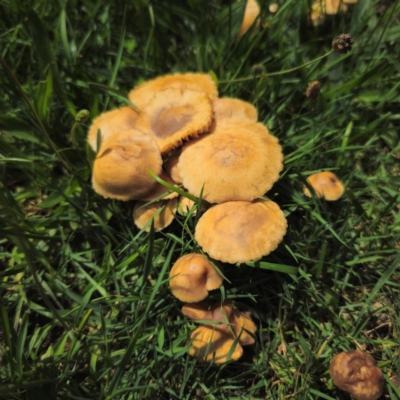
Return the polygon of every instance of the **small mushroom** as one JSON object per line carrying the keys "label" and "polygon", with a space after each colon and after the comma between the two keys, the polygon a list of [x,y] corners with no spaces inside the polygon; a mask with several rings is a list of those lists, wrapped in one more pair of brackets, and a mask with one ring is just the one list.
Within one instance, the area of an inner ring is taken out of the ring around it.
{"label": "small mushroom", "polygon": [[208,296],[208,292],[218,288],[222,285],[223,279],[208,260],[206,257],[201,254],[192,253],[183,256],[178,259],[173,266],[170,272],[170,288],[174,296],[180,300],[189,303],[198,302],[204,299]]}
{"label": "small mushroom", "polygon": [[209,74],[192,73],[178,74],[167,75],[153,79],[154,80],[147,81],[133,88],[128,96],[131,102],[139,107],[140,109],[148,104],[152,101],[155,94],[169,88],[177,89],[183,93],[184,91],[189,90],[199,91],[200,92],[205,93],[210,100],[215,100],[218,96],[218,91],[215,82]]}
{"label": "small mushroom", "polygon": [[283,167],[283,154],[277,138],[269,134],[268,130],[263,124],[245,120],[225,119],[218,123],[214,132],[191,141],[183,146],[178,165],[183,182],[184,187],[192,194],[199,198],[201,191],[203,199],[212,203],[220,203],[233,200],[245,200],[250,201],[266,193],[279,178],[279,174]]}
{"label": "small mushroom", "polygon": [[242,263],[257,259],[272,252],[282,240],[287,228],[287,221],[282,211],[277,204],[271,201],[257,200],[252,202],[242,201],[233,201],[216,205],[208,209],[199,219],[195,229],[195,239],[205,252],[214,259],[229,263]]}
{"label": "small mushroom", "polygon": [[100,130],[101,135],[100,137],[102,143],[110,136],[115,133],[131,129],[135,127],[135,124],[138,114],[132,107],[128,106],[103,113],[94,119],[89,129],[88,136],[88,142],[94,151],[97,152],[97,139],[98,131]]}
{"label": "small mushroom", "polygon": [[[324,198],[329,201],[334,201],[339,199],[343,195],[344,191],[344,186],[340,181],[335,174],[329,171],[324,171],[314,174],[310,175],[307,179],[308,182],[314,190],[317,197],[320,198]],[[308,188],[304,186],[304,194],[308,197],[312,197],[310,192]]]}
{"label": "small mushroom", "polygon": [[173,88],[170,88],[154,93],[150,103],[141,108],[141,112],[136,121],[135,128],[153,137],[156,141],[160,149],[161,153],[165,154],[181,145],[183,141],[207,131],[212,119],[212,110],[211,103],[207,95],[203,92],[192,90],[181,91],[180,89]]}
{"label": "small mushroom", "polygon": [[[151,201],[156,199],[161,196],[166,195],[161,199],[164,200],[168,200],[173,198],[178,197],[179,193],[172,191],[171,193],[167,194],[168,193],[170,189],[160,183],[157,182],[156,186],[148,193],[144,196],[139,199],[139,200],[144,201]],[[172,185],[177,186],[173,180],[172,180],[168,174],[163,171],[162,171],[159,177],[160,178],[168,183]]]}
{"label": "small mushroom", "polygon": [[249,345],[254,343],[254,339],[252,335],[256,332],[257,328],[252,320],[250,312],[240,312],[240,310],[228,302],[222,304],[216,303],[208,310],[199,304],[188,304],[182,307],[183,314],[194,320],[201,320],[220,323],[215,325],[208,324],[200,326],[191,334],[191,338],[195,338],[192,343],[192,348],[189,352],[190,355],[195,356],[200,360],[209,362],[214,358],[215,364],[220,364],[227,361],[227,355],[231,351],[235,338],[240,337],[235,347],[231,356],[231,360],[236,360],[241,357],[243,350],[242,345]]}
{"label": "small mushroom", "polygon": [[178,167],[179,157],[180,153],[179,155],[172,156],[165,161],[164,162],[164,167],[169,176],[171,177],[174,182],[178,184],[183,184],[182,179],[180,175],[180,172]]}
{"label": "small mushroom", "polygon": [[156,182],[147,172],[148,169],[158,176],[161,172],[161,168],[162,162],[161,155],[155,140],[151,137],[134,129],[131,129],[113,134],[105,139],[94,161],[92,181],[93,187],[95,191],[104,197],[126,201],[132,199],[138,199],[150,192],[155,187]]}
{"label": "small mushroom", "polygon": [[325,19],[325,15],[336,15],[339,11],[343,11],[343,12],[347,11],[347,7],[346,3],[349,4],[357,2],[359,0],[316,0],[312,6],[312,10],[311,19],[314,26],[319,25],[323,23]]}
{"label": "small mushroom", "polygon": [[376,400],[383,394],[384,381],[383,374],[380,368],[377,367],[374,358],[367,353],[358,350],[347,352],[342,352],[334,356],[330,364],[329,372],[334,384],[340,389],[348,393],[357,400]]}
{"label": "small mushroom", "polygon": [[[143,229],[151,220],[153,217],[154,228],[156,231],[160,231],[170,225],[174,219],[175,214],[177,205],[177,198],[174,198],[167,201],[160,200],[160,201],[153,203],[146,204],[146,202],[138,201],[135,205],[133,212],[133,217],[135,225],[140,229]],[[145,229],[147,232],[150,231],[150,223]],[[161,207],[161,211],[157,214],[157,213]]]}
{"label": "small mushroom", "polygon": [[[253,25],[260,13],[260,9],[259,5],[256,0],[247,0],[247,4],[246,5],[242,23],[238,34],[238,37],[242,37]],[[258,28],[259,26],[259,21],[257,21],[257,22],[254,26],[252,33],[254,34]]]}
{"label": "small mushroom", "polygon": [[256,108],[251,104],[242,100],[233,98],[218,98],[212,102],[214,117],[217,120],[228,118],[249,120],[253,122],[257,122],[258,114]]}

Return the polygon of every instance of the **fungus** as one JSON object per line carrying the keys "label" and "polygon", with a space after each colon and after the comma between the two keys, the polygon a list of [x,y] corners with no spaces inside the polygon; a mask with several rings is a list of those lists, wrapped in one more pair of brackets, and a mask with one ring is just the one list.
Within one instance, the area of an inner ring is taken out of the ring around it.
{"label": "fungus", "polygon": [[208,291],[216,289],[222,285],[223,279],[204,255],[192,253],[183,256],[176,261],[170,272],[170,288],[174,296],[180,300],[189,303],[198,302],[204,299],[208,296]]}
{"label": "fungus", "polygon": [[325,15],[336,15],[339,11],[343,11],[343,12],[347,11],[347,4],[354,4],[359,0],[316,0],[312,6],[312,10],[311,19],[314,26],[322,24],[325,18]]}
{"label": "fungus", "polygon": [[[150,232],[150,225],[149,223],[153,217],[154,228],[156,231],[160,231],[170,225],[174,219],[175,214],[177,205],[177,198],[174,198],[167,201],[160,200],[160,201],[154,203],[146,204],[146,202],[138,201],[135,205],[133,212],[133,217],[135,225],[140,229],[142,229],[148,224],[145,230]],[[160,207],[163,209],[157,214]]]}
{"label": "fungus", "polygon": [[[256,0],[247,0],[247,2],[244,13],[243,19],[238,35],[238,37],[242,37],[253,25],[260,13],[260,8]],[[254,26],[252,33],[253,34],[255,33],[259,26],[259,22],[258,20]]]}
{"label": "fungus", "polygon": [[[191,211],[194,206],[196,207],[192,212],[191,216],[195,216],[197,212],[197,203],[194,201],[185,196],[180,196],[178,200],[178,213],[181,215],[186,215]],[[202,209],[205,207],[201,207]]]}
{"label": "fungus", "polygon": [[[157,182],[156,186],[148,193],[144,196],[138,200],[145,201],[145,202],[154,200],[161,196],[168,194],[161,199],[163,200],[168,200],[173,198],[178,197],[179,193],[172,191],[171,193],[167,194],[170,190],[170,189],[160,183]],[[162,170],[160,175],[159,177],[163,180],[172,185],[176,186],[174,181],[169,177],[169,175]]]}
{"label": "fungus", "polygon": [[99,129],[101,133],[101,142],[103,142],[111,135],[118,132],[128,130],[134,128],[138,114],[132,107],[128,106],[103,113],[94,119],[89,129],[87,141],[94,151],[97,152],[97,138]]}
{"label": "fungus", "polygon": [[242,100],[233,98],[218,98],[212,102],[214,117],[217,121],[221,119],[229,118],[242,119],[249,120],[253,122],[257,122],[258,115],[255,107],[251,104]]}
{"label": "fungus", "polygon": [[142,108],[139,116],[136,122],[136,129],[146,133],[154,137],[160,149],[161,153],[166,153],[182,144],[183,140],[196,136],[206,131],[210,125],[212,118],[212,109],[210,101],[205,93],[191,90],[181,91],[180,89],[170,88],[154,94],[152,101],[145,107]]}
{"label": "fungus", "polygon": [[192,194],[199,197],[201,192],[204,199],[212,203],[220,203],[233,200],[246,200],[250,201],[266,193],[278,179],[280,172],[283,168],[283,154],[277,138],[269,134],[268,129],[262,124],[244,120],[231,120],[227,119],[220,122],[213,133],[204,135],[200,138],[191,141],[183,146],[178,165],[184,186]]}
{"label": "fungus", "polygon": [[154,139],[147,135],[134,129],[124,131],[115,133],[104,140],[94,162],[93,171],[92,182],[94,190],[104,197],[126,201],[132,199],[137,199],[145,195],[155,187],[156,181],[150,177],[146,170],[151,170],[154,174],[159,175],[161,171],[162,161],[161,155]]}
{"label": "fungus", "polygon": [[[329,171],[324,171],[314,174],[310,175],[307,179],[308,182],[314,190],[317,197],[320,198],[324,198],[329,201],[334,201],[339,199],[343,195],[344,191],[344,186],[340,181],[335,174]],[[310,192],[308,188],[304,185],[304,194],[308,197],[312,197]]]}
{"label": "fungus", "polygon": [[233,346],[235,346],[230,358],[230,360],[237,360],[243,355],[243,347],[238,343],[235,344],[235,340],[223,330],[220,329],[218,325],[206,325],[204,326],[200,326],[192,332],[190,339],[192,339],[191,346],[192,346],[188,353],[190,356],[195,357],[200,361],[209,362],[214,361],[214,363],[218,365],[228,361],[228,356]]}
{"label": "fungus", "polygon": [[275,202],[263,200],[256,200],[252,202],[242,201],[233,201],[216,205],[207,210],[199,219],[195,229],[195,239],[205,252],[214,259],[229,263],[242,263],[257,259],[268,254],[275,249],[282,240],[287,228],[287,221],[282,211]]}
{"label": "fungus", "polygon": [[358,350],[347,352],[342,352],[334,356],[330,364],[329,372],[334,384],[340,389],[348,393],[357,400],[376,400],[382,395],[384,383],[383,372],[376,366],[376,362],[371,355]]}
{"label": "fungus", "polygon": [[203,325],[197,328],[190,336],[194,339],[192,343],[192,349],[188,352],[192,356],[196,356],[199,360],[203,360],[209,362],[213,359],[216,364],[220,364],[227,361],[227,356],[234,344],[234,340],[239,337],[230,359],[236,360],[241,357],[243,350],[242,345],[249,345],[255,343],[254,338],[250,335],[255,333],[257,328],[251,318],[250,312],[242,312],[236,307],[227,302],[222,304],[216,303],[208,310],[197,303],[183,306],[182,310],[183,314],[194,320],[200,320],[218,322],[218,325]]}
{"label": "fungus", "polygon": [[164,167],[169,176],[171,177],[174,182],[178,184],[183,184],[182,180],[178,166],[179,159],[179,155],[177,155],[170,158],[166,161],[164,163]]}
{"label": "fungus", "polygon": [[147,81],[137,86],[130,92],[128,96],[131,102],[135,104],[140,108],[146,105],[153,100],[154,95],[161,91],[171,88],[177,89],[183,92],[187,90],[192,90],[205,93],[210,100],[216,99],[218,96],[218,92],[217,87],[211,76],[207,74],[191,73],[187,73],[185,74],[175,74],[159,77],[149,81]]}

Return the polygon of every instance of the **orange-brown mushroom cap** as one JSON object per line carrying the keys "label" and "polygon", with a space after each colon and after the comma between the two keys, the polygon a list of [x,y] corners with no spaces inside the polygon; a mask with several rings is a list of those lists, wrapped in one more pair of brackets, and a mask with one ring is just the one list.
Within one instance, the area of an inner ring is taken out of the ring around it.
{"label": "orange-brown mushroom cap", "polygon": [[235,340],[223,330],[220,329],[218,325],[210,326],[212,325],[206,325],[204,326],[200,326],[192,332],[190,337],[192,340],[191,344],[192,346],[188,353],[192,356],[197,358],[200,361],[211,362],[213,359],[215,364],[221,364],[227,361],[228,355],[232,348],[232,346],[235,346],[233,351],[230,357],[230,360],[237,360],[243,355],[243,349],[239,342],[235,344]]}
{"label": "orange-brown mushroom cap", "polygon": [[175,148],[180,146],[184,140],[194,136],[197,136],[207,130],[212,120],[212,109],[210,100],[205,93],[191,90],[181,91],[180,89],[170,88],[156,93],[149,104],[141,109],[141,113],[136,121],[136,129],[154,137],[162,153],[164,154]]}
{"label": "orange-brown mushroom cap", "polygon": [[162,158],[156,143],[153,138],[141,132],[132,129],[113,134],[104,140],[94,162],[93,169],[92,183],[95,191],[104,197],[109,198],[113,198],[125,201],[132,199],[137,199],[145,195],[155,187],[156,182],[147,172],[148,169],[157,175],[161,174]]}
{"label": "orange-brown mushroom cap", "polygon": [[282,211],[277,204],[271,201],[257,200],[252,202],[242,201],[233,201],[216,205],[207,210],[200,218],[195,229],[195,239],[202,248],[211,258],[229,263],[242,263],[257,259],[268,254],[275,249],[282,240],[287,228],[287,221]]}
{"label": "orange-brown mushroom cap", "polygon": [[101,142],[103,142],[110,136],[115,133],[131,129],[135,127],[135,124],[138,114],[132,107],[128,106],[106,112],[100,115],[94,119],[89,129],[88,136],[88,142],[94,151],[97,152],[97,138],[99,129],[101,133]]}
{"label": "orange-brown mushroom cap", "polygon": [[218,98],[212,102],[214,117],[217,121],[221,119],[229,118],[249,120],[253,122],[257,122],[258,114],[256,108],[251,104],[242,100],[233,98]]}
{"label": "orange-brown mushroom cap", "polygon": [[183,74],[175,74],[159,77],[149,81],[147,81],[137,86],[130,92],[128,96],[131,102],[141,108],[153,100],[154,95],[159,92],[170,88],[177,89],[183,92],[187,90],[193,90],[205,93],[210,100],[212,100],[218,97],[218,91],[215,83],[210,75],[197,73],[187,73]]}
{"label": "orange-brown mushroom cap", "polygon": [[[335,174],[329,171],[325,171],[308,176],[307,180],[314,190],[317,197],[320,198],[324,198],[329,201],[334,201],[339,199],[343,195],[344,191],[344,186],[340,181]],[[304,186],[304,193],[307,197],[311,197],[311,194],[308,188]]]}
{"label": "orange-brown mushroom cap", "polygon": [[174,182],[178,184],[183,184],[179,169],[178,165],[179,159],[179,154],[168,159],[164,163],[164,167],[169,176],[171,177]]}
{"label": "orange-brown mushroom cap", "polygon": [[218,288],[222,285],[223,279],[208,260],[206,257],[201,254],[192,253],[181,257],[174,264],[170,272],[170,288],[174,296],[180,300],[189,303],[198,302],[204,299],[208,296],[208,292]]}
{"label": "orange-brown mushroom cap", "polygon": [[316,0],[312,6],[312,11],[311,18],[313,25],[317,26],[321,24],[324,20],[325,15],[334,15],[341,11],[345,12],[347,10],[346,1],[340,0]]}
{"label": "orange-brown mushroom cap", "polygon": [[242,312],[228,301],[222,304],[216,303],[209,309],[207,309],[200,304],[185,304],[182,309],[183,314],[194,320],[199,320],[219,322],[218,329],[235,338],[239,337],[239,342],[243,345],[249,345],[254,344],[255,341],[252,335],[256,332],[257,328],[251,318],[251,312]]}
{"label": "orange-brown mushroom cap", "polygon": [[233,200],[246,200],[250,201],[266,193],[279,178],[279,174],[283,167],[283,154],[277,138],[269,134],[268,129],[262,124],[244,120],[233,120],[227,119],[218,123],[214,132],[191,141],[183,146],[178,165],[184,186],[192,194],[198,197],[203,189],[202,198],[212,203],[220,203]]}
{"label": "orange-brown mushroom cap", "polygon": [[377,367],[374,359],[368,354],[358,350],[347,352],[342,352],[334,356],[331,361],[329,371],[334,383],[338,388],[347,392],[357,400],[376,400],[382,395],[384,384],[383,372]]}
{"label": "orange-brown mushroom cap", "polygon": [[[161,200],[157,202],[146,205],[146,202],[138,201],[135,205],[133,212],[133,217],[135,225],[140,229],[143,229],[149,223],[145,230],[150,232],[150,222],[153,218],[154,228],[156,231],[160,231],[170,225],[174,219],[177,205],[177,198],[174,198],[167,201]],[[161,211],[157,214],[157,213],[161,207]]]}
{"label": "orange-brown mushroom cap", "polygon": [[[259,16],[260,12],[260,8],[256,0],[247,0],[247,4],[246,5],[242,23],[239,31],[238,36],[239,37],[243,36],[249,29],[253,24],[257,17]],[[259,25],[259,21],[258,20],[253,29],[253,34],[256,29],[257,29]]]}

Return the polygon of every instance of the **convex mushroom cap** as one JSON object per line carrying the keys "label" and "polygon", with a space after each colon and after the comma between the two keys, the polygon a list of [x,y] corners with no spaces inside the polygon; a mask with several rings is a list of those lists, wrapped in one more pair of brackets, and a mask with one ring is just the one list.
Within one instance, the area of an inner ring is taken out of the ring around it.
{"label": "convex mushroom cap", "polygon": [[277,138],[269,134],[268,130],[263,124],[244,120],[237,120],[227,119],[220,122],[213,133],[205,135],[184,145],[179,159],[178,166],[184,187],[192,194],[198,197],[203,189],[202,198],[212,203],[220,203],[232,200],[246,200],[250,201],[265,194],[279,178],[279,174],[283,167],[283,154]]}
{"label": "convex mushroom cap", "polygon": [[101,143],[110,136],[115,133],[131,129],[135,127],[135,124],[138,114],[132,107],[128,106],[106,112],[100,115],[94,119],[89,129],[88,136],[88,143],[96,153],[97,151],[97,138],[98,132],[100,129],[101,137]]}
{"label": "convex mushroom cap", "polygon": [[183,92],[187,90],[192,90],[201,92],[207,95],[210,100],[212,100],[218,97],[218,92],[217,87],[211,76],[207,74],[191,73],[181,74],[177,73],[160,77],[147,81],[137,86],[130,92],[128,96],[131,102],[141,108],[153,100],[154,95],[159,92],[170,88],[177,89]]}
{"label": "convex mushroom cap", "polygon": [[178,259],[173,266],[170,272],[170,288],[174,296],[180,300],[188,303],[199,302],[207,297],[209,291],[219,288],[223,284],[223,279],[205,256],[201,254],[192,253],[183,256]]}
{"label": "convex mushroom cap", "polygon": [[229,263],[243,263],[258,259],[274,250],[282,240],[287,230],[287,221],[282,211],[276,203],[266,200],[256,200],[252,202],[242,201],[233,201],[216,205],[207,210],[200,218],[195,229],[195,239],[202,248],[211,258]]}
{"label": "convex mushroom cap", "polygon": [[133,212],[133,217],[135,225],[140,229],[142,229],[146,226],[145,231],[150,231],[151,220],[153,219],[154,227],[155,231],[160,231],[170,225],[174,219],[177,206],[177,197],[166,201],[162,200],[156,202],[147,204],[146,202],[142,201],[136,202]]}
{"label": "convex mushroom cap", "polygon": [[[334,201],[339,199],[343,195],[344,191],[344,186],[340,181],[335,174],[329,171],[324,171],[314,174],[310,175],[307,179],[308,182],[314,190],[317,197],[320,198],[324,198],[329,201]],[[308,188],[304,186],[304,194],[308,197],[312,197],[310,192]]]}
{"label": "convex mushroom cap", "polygon": [[345,391],[357,400],[376,400],[382,395],[384,384],[383,372],[376,366],[376,362],[371,355],[358,350],[347,352],[342,352],[334,356],[330,364],[329,372],[334,384],[340,389]]}
{"label": "convex mushroom cap", "polygon": [[95,191],[104,197],[126,201],[132,199],[138,199],[145,195],[155,187],[156,182],[147,172],[148,169],[156,175],[160,174],[162,166],[162,160],[161,155],[155,140],[151,137],[134,129],[124,131],[115,133],[105,139],[97,153],[93,168],[92,184]]}
{"label": "convex mushroom cap", "polygon": [[[182,309],[183,314],[194,320],[202,320],[220,324],[201,325],[190,335],[193,340],[191,349],[188,354],[202,360],[209,362],[213,359],[216,364],[220,364],[227,361],[227,357],[233,346],[235,346],[232,354],[230,359],[237,360],[243,353],[242,345],[252,345],[255,341],[253,336],[257,329],[256,325],[252,321],[250,312],[242,312],[236,307],[227,302],[223,304],[214,304],[209,310],[198,304],[185,305]],[[239,341],[235,345],[234,340],[239,337]]]}
{"label": "convex mushroom cap", "polygon": [[218,98],[212,102],[214,117],[217,120],[228,118],[249,120],[253,122],[257,122],[258,114],[256,108],[251,104],[242,100],[233,98]]}
{"label": "convex mushroom cap", "polygon": [[154,94],[150,103],[141,109],[140,115],[136,121],[136,129],[154,137],[160,149],[161,153],[165,154],[177,147],[179,147],[185,139],[192,137],[197,137],[200,133],[206,132],[211,123],[212,117],[212,110],[211,103],[207,95],[203,92],[191,90],[187,90],[183,91],[175,88],[169,88]]}

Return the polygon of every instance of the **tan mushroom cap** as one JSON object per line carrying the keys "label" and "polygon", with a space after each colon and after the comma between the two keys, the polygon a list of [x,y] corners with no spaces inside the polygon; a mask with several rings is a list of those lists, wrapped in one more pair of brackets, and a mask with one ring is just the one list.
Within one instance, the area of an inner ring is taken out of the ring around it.
{"label": "tan mushroom cap", "polygon": [[[144,196],[139,199],[139,200],[144,201],[151,201],[163,195],[168,193],[170,189],[160,183],[157,182],[155,187],[148,193]],[[177,186],[167,173],[162,170],[160,175],[159,178],[160,178],[168,183],[172,185]],[[172,192],[162,198],[162,200],[168,200],[173,198],[178,197],[179,193],[173,191]]]}
{"label": "tan mushroom cap", "polygon": [[221,119],[229,118],[249,120],[253,122],[257,122],[258,116],[257,109],[251,104],[242,100],[233,98],[218,98],[212,102],[214,117],[217,121]]}
{"label": "tan mushroom cap", "polygon": [[[247,0],[247,4],[246,5],[242,23],[239,31],[238,36],[239,37],[243,36],[250,28],[260,13],[260,8],[256,0]],[[259,21],[258,20],[255,26],[254,25],[253,34],[258,29],[259,25]]]}
{"label": "tan mushroom cap", "polygon": [[383,372],[377,367],[374,359],[368,354],[358,350],[347,352],[342,352],[334,356],[331,361],[329,371],[332,378],[333,382],[338,388],[347,392],[357,400],[376,400],[382,396],[384,384]]}
{"label": "tan mushroom cap", "polygon": [[188,303],[199,302],[207,297],[209,291],[219,288],[223,284],[223,279],[206,257],[201,254],[190,253],[179,258],[173,266],[170,272],[170,288],[174,296],[180,300]]}
{"label": "tan mushroom cap", "polygon": [[125,201],[142,197],[155,187],[156,181],[146,172],[149,170],[159,176],[162,166],[162,158],[156,143],[153,138],[141,132],[132,129],[113,134],[104,140],[94,162],[93,169],[92,182],[94,190],[105,198],[112,198]]}
{"label": "tan mushroom cap", "polygon": [[170,158],[166,161],[164,163],[164,167],[169,176],[171,177],[174,182],[178,184],[183,184],[182,180],[178,166],[179,159],[179,155],[177,155]]}
{"label": "tan mushroom cap", "polygon": [[154,137],[162,153],[164,154],[181,145],[184,140],[192,137],[196,137],[207,130],[212,120],[212,110],[211,103],[206,94],[202,92],[190,90],[182,91],[179,89],[169,88],[155,94],[152,100],[147,106],[142,108],[139,116],[136,122],[136,129]]}
{"label": "tan mushroom cap", "polygon": [[97,138],[98,130],[101,130],[101,142],[103,142],[111,135],[118,132],[131,129],[135,127],[135,124],[138,114],[132,107],[128,106],[103,113],[93,120],[88,133],[88,143],[96,153],[97,151]]}
{"label": "tan mushroom cap", "polygon": [[[335,174],[329,171],[324,171],[308,176],[307,180],[314,190],[317,197],[320,198],[324,198],[329,201],[334,201],[339,199],[343,195],[344,191],[344,186],[340,181]],[[307,187],[304,187],[304,194],[308,197],[312,197],[311,193]]]}
{"label": "tan mushroom cap", "polygon": [[343,11],[343,12],[347,11],[347,7],[345,3],[347,3],[352,0],[347,1],[339,0],[316,0],[312,6],[312,11],[311,18],[313,25],[317,26],[324,22],[325,15],[336,15],[339,11]]}
{"label": "tan mushroom cap", "polygon": [[233,200],[246,200],[250,201],[266,193],[279,178],[279,174],[283,167],[283,154],[277,138],[269,134],[267,128],[262,124],[244,120],[225,120],[220,122],[213,133],[204,135],[200,138],[189,142],[183,146],[178,165],[185,188],[192,194],[199,197],[203,188],[203,199],[213,203],[220,203]]}
{"label": "tan mushroom cap", "polygon": [[141,84],[137,86],[130,92],[128,96],[131,102],[141,108],[153,100],[154,95],[159,92],[170,88],[177,89],[181,91],[192,90],[205,93],[210,100],[212,100],[218,97],[218,92],[217,87],[211,76],[208,74],[192,73],[186,73],[184,74],[175,74],[159,77]]}
{"label": "tan mushroom cap", "polygon": [[221,364],[227,361],[228,355],[234,345],[235,347],[230,357],[230,360],[237,360],[243,355],[243,349],[240,343],[236,343],[232,336],[231,336],[217,326],[206,325],[204,326],[200,326],[192,332],[190,338],[193,339],[191,343],[192,347],[188,353],[191,357],[196,357],[199,361],[210,362],[213,360],[215,364]]}
{"label": "tan mushroom cap", "polygon": [[194,320],[202,320],[207,321],[220,322],[218,326],[219,330],[224,332],[235,338],[240,336],[239,341],[242,345],[250,345],[255,343],[255,338],[251,335],[256,332],[257,328],[251,318],[251,312],[241,312],[237,307],[232,305],[228,300],[222,304],[216,303],[208,310],[200,304],[185,304],[182,309],[183,314]]}
{"label": "tan mushroom cap", "polygon": [[287,228],[287,221],[282,211],[275,202],[264,200],[256,200],[252,202],[240,201],[228,202],[216,205],[207,210],[199,219],[195,229],[195,239],[202,248],[211,258],[229,263],[242,263],[261,258],[276,249],[286,232]]}
{"label": "tan mushroom cap", "polygon": [[[178,200],[178,210],[177,210],[180,215],[187,215],[192,209],[196,204],[194,201],[185,196],[180,196]],[[195,216],[197,212],[197,206],[192,212],[191,216]]]}
{"label": "tan mushroom cap", "polygon": [[[177,205],[177,198],[174,198],[167,201],[160,200],[160,201],[146,205],[146,202],[138,201],[135,205],[133,212],[133,217],[135,225],[140,229],[142,229],[149,223],[145,230],[150,232],[150,225],[149,221],[154,217],[154,228],[156,231],[160,231],[170,225],[174,219],[175,214]],[[162,206],[162,210],[156,215],[156,214]]]}

